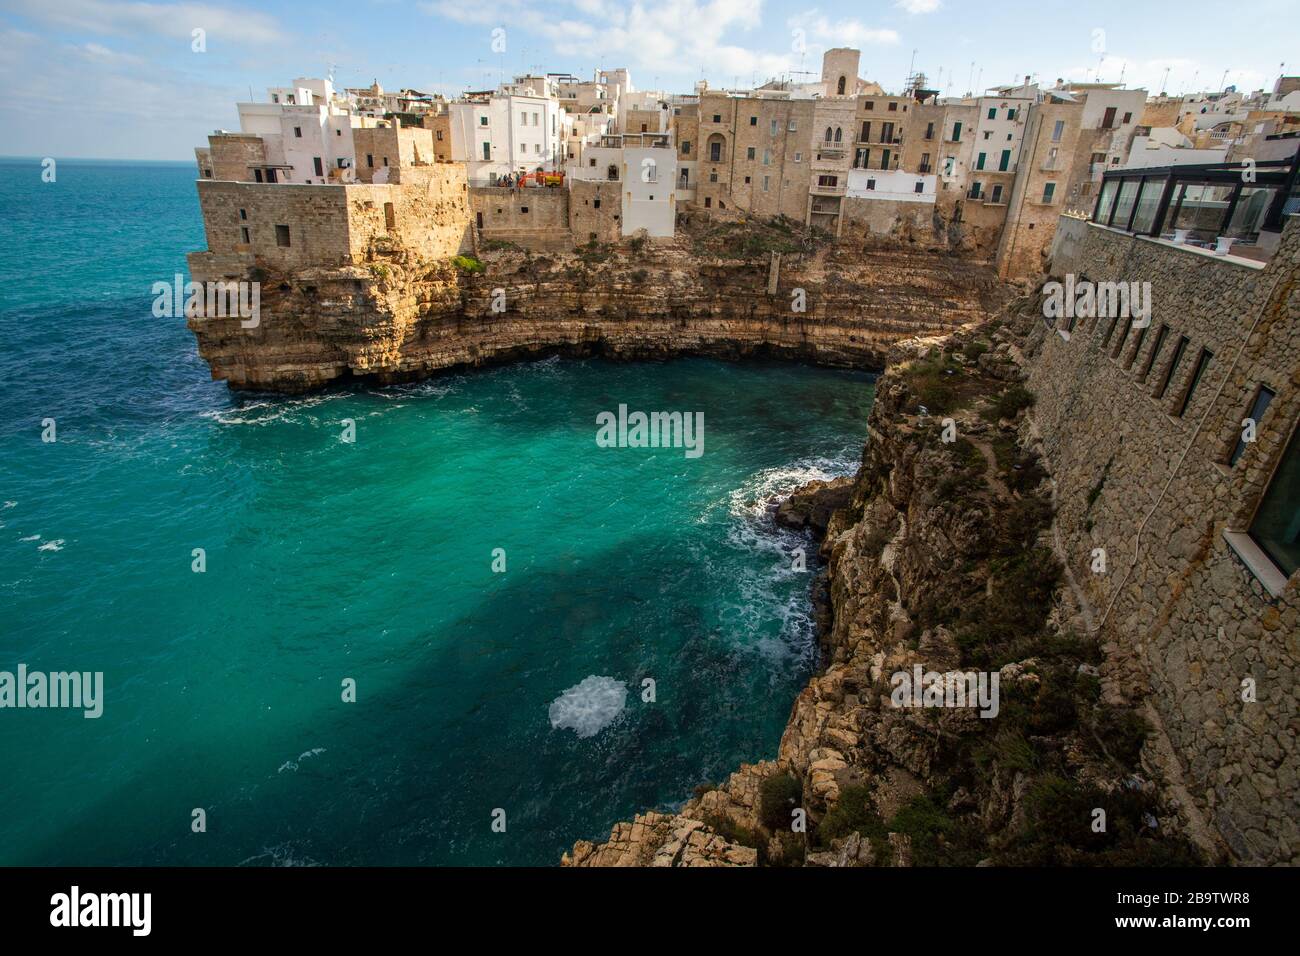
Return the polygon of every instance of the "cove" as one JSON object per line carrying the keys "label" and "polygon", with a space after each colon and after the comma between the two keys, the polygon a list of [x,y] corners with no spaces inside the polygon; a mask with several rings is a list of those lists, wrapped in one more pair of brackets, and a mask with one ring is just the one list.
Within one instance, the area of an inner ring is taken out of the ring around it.
{"label": "cove", "polygon": [[[813,478],[851,473],[859,463],[873,388],[870,375],[787,364],[731,364],[703,359],[631,364],[554,358],[389,388],[357,388],[298,399],[234,397],[219,387],[177,402],[146,404],[126,427],[109,405],[61,416],[59,443],[22,442],[7,490],[0,578],[10,609],[9,638],[32,668],[54,661],[106,675],[104,715],[94,722],[52,711],[6,711],[0,741],[13,770],[0,783],[0,840],[8,863],[553,865],[576,838],[604,838],[613,823],[649,806],[672,806],[746,761],[774,756],[792,701],[816,665],[807,572],[794,571],[791,553],[807,541],[770,523],[766,501]],[[593,441],[597,413],[620,407],[700,411],[710,428],[706,453],[692,460],[673,448],[601,448]],[[192,809],[206,809],[207,833],[190,833]],[[206,549],[206,572],[191,571],[193,548]],[[355,680],[355,704],[341,700],[340,681]],[[355,421],[355,440],[342,441],[343,420]],[[61,538],[61,551],[39,552],[38,543]]]}

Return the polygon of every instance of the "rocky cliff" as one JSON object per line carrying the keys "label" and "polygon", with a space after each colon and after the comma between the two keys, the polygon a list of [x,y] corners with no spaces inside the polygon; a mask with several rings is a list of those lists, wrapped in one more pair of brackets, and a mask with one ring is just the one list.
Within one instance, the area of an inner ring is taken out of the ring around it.
{"label": "rocky cliff", "polygon": [[[667,245],[588,246],[573,252],[538,255],[507,246],[452,260],[425,260],[406,247],[374,242],[366,258],[348,266],[278,270],[264,263],[251,267],[245,278],[260,282],[261,312],[258,326],[245,329],[238,318],[192,317],[189,322],[213,376],[237,388],[297,392],[360,376],[384,383],[416,379],[443,370],[553,352],[651,358],[687,353],[729,358],[764,354],[830,365],[880,368],[890,345],[906,336],[950,330],[981,317],[1007,296],[988,266],[927,251],[876,251],[799,239],[776,226],[752,223],[723,226],[706,235],[685,234]],[[203,256],[191,258],[198,282],[233,276],[204,274]]]}
{"label": "rocky cliff", "polygon": [[[822,669],[796,699],[775,759],[742,767],[718,786],[705,784],[675,812],[650,812],[616,826],[605,843],[578,842],[563,861],[566,865],[862,865],[1195,863],[1203,859],[1149,763],[1148,728],[1110,681],[1101,649],[1089,640],[1073,588],[1053,549],[1051,483],[1033,443],[1027,410],[1034,398],[1022,386],[1017,346],[1029,320],[1024,306],[971,334],[909,342],[896,347],[876,392],[862,466],[851,482],[811,488],[780,508],[783,521],[815,528],[832,508],[820,546],[827,566],[813,593],[825,595]],[[893,675],[913,673],[916,666],[937,674],[975,673],[998,678],[997,714],[985,717],[974,707],[900,707]]]}

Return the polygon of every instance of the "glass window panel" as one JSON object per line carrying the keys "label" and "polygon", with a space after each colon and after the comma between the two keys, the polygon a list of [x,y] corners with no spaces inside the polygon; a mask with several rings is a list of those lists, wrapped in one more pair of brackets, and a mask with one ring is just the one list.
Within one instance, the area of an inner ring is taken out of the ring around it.
{"label": "glass window panel", "polygon": [[1095,221],[1105,224],[1109,220],[1110,211],[1114,201],[1118,186],[1117,179],[1104,182],[1100,195]]}
{"label": "glass window panel", "polygon": [[1276,189],[1272,187],[1243,187],[1226,234],[1233,238],[1253,241],[1258,235],[1259,230],[1276,193]]}
{"label": "glass window panel", "polygon": [[1140,181],[1136,180],[1125,180],[1120,188],[1111,225],[1117,228],[1126,229],[1128,224],[1128,220],[1134,205]]}
{"label": "glass window panel", "polygon": [[1251,536],[1283,573],[1289,577],[1300,565],[1300,439],[1298,431],[1291,438],[1252,523],[1250,530]]}
{"label": "glass window panel", "polygon": [[1174,229],[1188,229],[1188,240],[1210,243],[1221,234],[1223,221],[1234,187],[1230,185],[1198,184],[1189,184],[1185,186]]}
{"label": "glass window panel", "polygon": [[1165,180],[1146,180],[1137,203],[1137,209],[1133,222],[1133,229],[1134,233],[1149,234],[1153,226],[1160,199],[1165,186]]}

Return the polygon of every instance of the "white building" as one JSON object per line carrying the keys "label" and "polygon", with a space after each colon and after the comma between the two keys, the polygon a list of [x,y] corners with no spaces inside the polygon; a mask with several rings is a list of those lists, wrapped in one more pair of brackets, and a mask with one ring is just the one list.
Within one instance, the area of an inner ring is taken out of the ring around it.
{"label": "white building", "polygon": [[268,89],[269,103],[237,103],[241,133],[260,136],[265,144],[268,169],[274,170],[276,181],[307,183],[352,182],[355,165],[355,153],[352,136],[353,117],[344,100],[337,97],[330,80],[298,78],[292,87]]}
{"label": "white building", "polygon": [[467,163],[469,179],[473,184],[489,184],[506,175],[539,170],[553,171],[561,168],[564,160],[561,110],[557,98],[528,92],[499,92],[480,94],[450,104],[451,156],[453,161]]}
{"label": "white building", "polygon": [[580,181],[616,182],[621,184],[621,232],[623,236],[634,236],[643,229],[650,237],[671,237],[674,233],[678,173],[676,154],[670,134],[644,134],[606,135],[599,143],[586,148],[583,162],[570,164],[567,178]]}

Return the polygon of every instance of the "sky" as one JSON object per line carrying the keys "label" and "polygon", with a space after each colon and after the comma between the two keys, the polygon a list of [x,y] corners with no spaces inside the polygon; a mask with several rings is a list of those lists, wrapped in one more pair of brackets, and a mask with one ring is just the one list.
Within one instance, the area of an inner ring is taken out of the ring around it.
{"label": "sky", "polygon": [[376,78],[387,90],[407,87],[454,96],[532,69],[591,77],[593,70],[627,66],[635,88],[690,92],[699,78],[716,87],[750,86],[795,70],[819,73],[821,52],[828,47],[853,46],[862,50],[860,75],[896,92],[913,68],[948,96],[1032,77],[1041,82],[1097,79],[1174,94],[1202,90],[1271,88],[1279,73],[1300,74],[1300,0],[1256,0],[1248,5],[1147,0],[881,0],[877,2],[782,0],[319,0],[303,2],[156,2],[152,0],[0,0],[0,155],[173,160],[189,159],[215,128],[238,129],[236,101],[267,101],[266,87],[289,85],[293,77],[334,75],[337,87],[369,85]]}

